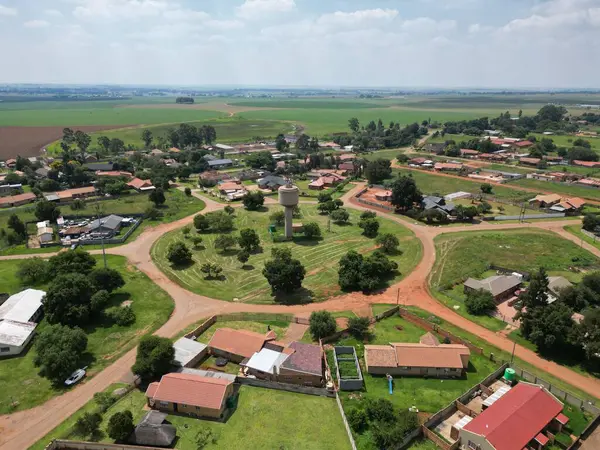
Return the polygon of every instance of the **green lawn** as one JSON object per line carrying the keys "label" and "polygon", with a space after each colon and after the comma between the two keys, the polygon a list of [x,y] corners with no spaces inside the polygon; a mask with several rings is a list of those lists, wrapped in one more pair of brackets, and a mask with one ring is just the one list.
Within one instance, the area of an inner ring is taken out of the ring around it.
{"label": "green lawn", "polygon": [[[273,301],[267,282],[261,272],[265,261],[270,259],[271,250],[274,246],[291,248],[293,256],[301,261],[306,269],[306,276],[302,286],[313,293],[306,292],[285,301],[310,301],[309,294],[315,302],[340,293],[336,283],[338,259],[351,249],[364,253],[375,250],[374,240],[364,237],[357,225],[359,212],[349,209],[352,224],[343,226],[331,224],[331,231],[327,231],[327,216],[319,215],[315,206],[301,205],[302,218],[298,220],[304,223],[315,221],[320,225],[324,237],[319,241],[300,238],[291,243],[273,243],[268,232],[269,215],[280,207],[271,207],[263,212],[249,212],[241,209],[236,211],[234,235],[238,235],[240,229],[249,227],[255,229],[260,236],[263,252],[253,255],[243,270],[237,259],[237,250],[232,250],[225,255],[215,250],[213,244],[217,234],[202,234],[204,249],[194,251],[194,264],[184,269],[174,269],[166,259],[166,251],[170,243],[184,239],[181,231],[177,230],[163,236],[152,248],[152,258],[161,270],[171,279],[191,291],[214,298],[231,301],[236,298],[243,302],[256,303],[272,303]],[[403,254],[391,257],[399,264],[399,272],[394,279],[395,282],[407,275],[416,265],[421,258],[422,249],[420,243],[409,230],[390,220],[381,219],[379,233],[393,233],[398,237]],[[223,266],[223,279],[207,280],[199,269],[206,260]]]}
{"label": "green lawn", "polygon": [[574,196],[581,197],[593,200],[600,200],[600,190],[595,188],[588,188],[583,186],[579,186],[575,184],[560,183],[548,182],[531,179],[520,179],[509,183],[511,186],[522,187],[555,193],[567,196]]}
{"label": "green lawn", "polygon": [[[294,180],[294,184],[299,187],[300,191],[300,196],[303,198],[317,199],[320,193],[330,193],[333,199],[342,197],[344,194],[354,188],[354,184],[348,183],[332,188],[320,191],[321,190],[315,190],[309,189],[310,180]],[[341,191],[337,189],[341,186]]]}
{"label": "green lawn", "polygon": [[592,245],[600,250],[600,238],[595,238],[597,239],[592,238],[581,232],[582,228],[581,223],[576,225],[571,225],[564,227],[565,230],[574,235],[578,237],[582,241],[586,242],[591,245]]}
{"label": "green lawn", "polygon": [[[110,306],[116,306],[125,301],[132,301],[131,305],[136,315],[136,321],[132,326],[126,327],[101,323],[96,323],[84,328],[88,336],[88,351],[90,355],[88,378],[100,372],[124,353],[135,346],[143,334],[150,333],[159,328],[169,317],[173,309],[173,302],[165,292],[148,279],[146,275],[129,265],[124,257],[107,256],[108,266],[117,269],[123,276],[126,282],[125,286],[112,294]],[[0,389],[0,415],[17,410],[27,409],[37,405],[65,391],[61,388],[55,388],[44,378],[38,377],[38,370],[33,363],[35,350],[30,347],[26,354],[20,357],[0,360],[0,385],[4,388]],[[15,275],[19,264],[13,261],[0,261],[0,291],[14,293],[20,289]],[[48,325],[43,319],[37,329],[38,332]],[[11,402],[18,402],[17,408],[11,408]],[[101,263],[101,256],[95,256],[99,266]]]}

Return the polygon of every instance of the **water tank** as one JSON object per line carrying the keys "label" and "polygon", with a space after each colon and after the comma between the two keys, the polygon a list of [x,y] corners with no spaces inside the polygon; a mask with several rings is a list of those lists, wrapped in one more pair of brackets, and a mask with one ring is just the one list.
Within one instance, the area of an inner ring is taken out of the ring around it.
{"label": "water tank", "polygon": [[505,368],[504,379],[507,381],[511,383],[513,383],[514,382],[516,378],[516,374],[515,370],[511,368],[507,368],[506,370]]}
{"label": "water tank", "polygon": [[282,206],[291,207],[298,205],[299,201],[299,188],[296,186],[283,186],[279,188],[279,202]]}

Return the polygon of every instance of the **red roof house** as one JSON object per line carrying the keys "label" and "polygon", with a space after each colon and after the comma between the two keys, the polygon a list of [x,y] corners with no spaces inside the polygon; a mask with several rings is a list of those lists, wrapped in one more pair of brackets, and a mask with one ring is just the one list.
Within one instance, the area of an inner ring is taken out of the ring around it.
{"label": "red roof house", "polygon": [[573,165],[592,168],[600,167],[600,162],[592,161],[586,161],[578,160],[574,160],[572,163]]}
{"label": "red roof house", "polygon": [[549,439],[544,433],[549,427],[555,430],[561,428],[565,419],[561,413],[564,405],[543,387],[523,382],[520,382],[465,426],[460,432],[461,444],[468,448],[479,448],[483,450],[522,450],[529,447],[530,442],[535,441],[543,445]]}

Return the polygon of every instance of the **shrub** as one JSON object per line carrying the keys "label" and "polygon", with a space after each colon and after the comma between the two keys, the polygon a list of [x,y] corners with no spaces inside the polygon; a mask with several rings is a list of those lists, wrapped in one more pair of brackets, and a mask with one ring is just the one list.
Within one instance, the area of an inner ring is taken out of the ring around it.
{"label": "shrub", "polygon": [[190,196],[192,195],[192,192],[190,188],[188,187],[187,186],[184,190],[185,195],[189,197]]}
{"label": "shrub", "polygon": [[377,216],[376,212],[372,211],[365,211],[361,213],[360,218],[361,220],[370,219],[375,219]]}
{"label": "shrub", "polygon": [[310,222],[303,225],[303,231],[304,235],[308,238],[316,238],[321,236],[321,231],[319,225],[315,222]]}
{"label": "shrub", "polygon": [[133,418],[132,412],[128,410],[124,410],[113,414],[109,420],[107,431],[109,436],[116,441],[124,441],[130,436],[134,429]]}
{"label": "shrub", "polygon": [[380,224],[377,219],[364,219],[359,222],[359,227],[363,230],[363,234],[367,237],[373,238],[373,237],[377,236]]}
{"label": "shrub", "polygon": [[489,292],[482,289],[475,291],[468,291],[465,301],[465,306],[467,310],[470,314],[477,315],[484,315],[488,314],[493,311],[497,308],[493,295]]}
{"label": "shrub", "polygon": [[270,215],[270,220],[273,224],[281,226],[285,223],[285,213],[282,211],[277,211]]}
{"label": "shrub", "polygon": [[348,330],[351,335],[358,339],[362,339],[368,335],[369,329],[370,321],[368,317],[351,317],[348,321]]}
{"label": "shrub", "polygon": [[74,427],[76,434],[83,436],[91,436],[98,432],[100,425],[102,421],[102,416],[98,413],[94,413],[86,412],[77,420]]}
{"label": "shrub", "polygon": [[115,323],[120,326],[128,326],[133,324],[136,320],[136,316],[132,308],[128,306],[123,307],[118,307],[112,308],[106,311],[106,315]]}
{"label": "shrub", "polygon": [[232,206],[228,205],[224,207],[224,212],[228,214],[229,215],[233,215],[235,211],[235,210]]}
{"label": "shrub", "polygon": [[335,210],[330,213],[331,220],[335,223],[347,223],[349,219],[350,215],[347,210],[343,209],[337,209],[339,210]]}
{"label": "shrub", "polygon": [[380,247],[383,252],[389,254],[393,254],[397,252],[399,244],[398,238],[394,235],[390,233],[386,233],[377,237],[376,242]]}
{"label": "shrub", "polygon": [[264,204],[264,194],[258,190],[253,192],[248,192],[242,199],[243,204],[246,209],[251,211],[255,211],[261,208]]}
{"label": "shrub", "polygon": [[144,213],[145,218],[149,220],[156,220],[160,218],[161,214],[160,210],[153,205],[149,205],[146,209]]}
{"label": "shrub", "polygon": [[218,249],[224,251],[224,252],[235,245],[237,241],[236,240],[233,236],[232,236],[224,234],[220,235],[215,239],[214,244],[215,249]]}
{"label": "shrub", "polygon": [[49,277],[48,263],[41,258],[35,257],[36,258],[26,259],[19,263],[19,267],[16,274],[23,285],[34,285],[46,282]]}
{"label": "shrub", "polygon": [[171,264],[175,266],[179,266],[188,264],[192,262],[192,254],[188,247],[181,241],[177,241],[170,244],[167,251],[167,258]]}
{"label": "shrub", "polygon": [[309,321],[309,329],[312,336],[314,340],[329,336],[335,333],[337,327],[335,319],[331,313],[327,311],[315,311],[311,313]]}
{"label": "shrub", "polygon": [[367,424],[367,419],[368,417],[366,412],[362,409],[354,408],[348,412],[347,417],[348,422],[353,431],[359,433],[366,428]]}
{"label": "shrub", "polygon": [[170,339],[151,335],[147,335],[141,338],[138,348],[135,363],[132,368],[132,372],[146,381],[158,379],[163,375],[171,371],[171,363],[175,355],[173,346]]}
{"label": "shrub", "polygon": [[205,215],[199,214],[194,217],[194,227],[199,231],[204,231],[209,229],[210,225],[209,221]]}
{"label": "shrub", "polygon": [[116,402],[117,398],[110,393],[106,392],[96,392],[93,397],[101,412],[105,412],[111,406]]}

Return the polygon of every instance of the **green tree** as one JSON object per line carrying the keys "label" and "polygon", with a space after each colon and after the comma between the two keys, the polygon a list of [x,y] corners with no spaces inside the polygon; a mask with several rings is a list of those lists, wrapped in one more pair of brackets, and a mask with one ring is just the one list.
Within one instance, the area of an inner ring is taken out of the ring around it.
{"label": "green tree", "polygon": [[89,436],[94,436],[99,430],[100,425],[102,421],[102,415],[97,412],[85,412],[82,416],[78,418],[74,426],[74,429],[77,434],[84,437]]}
{"label": "green tree", "polygon": [[362,220],[367,219],[375,219],[377,216],[376,212],[372,211],[363,211],[360,216],[361,221]]}
{"label": "green tree", "polygon": [[172,343],[170,339],[152,335],[144,335],[139,343],[135,363],[132,368],[133,373],[140,376],[145,381],[150,381],[159,379],[163,375],[171,371],[171,364],[175,356],[175,352]]}
{"label": "green tree", "polygon": [[227,232],[233,230],[234,224],[232,215],[229,215],[223,211],[217,211],[208,213],[204,216],[207,218],[209,225],[209,229],[214,232],[218,232],[222,233]]}
{"label": "green tree", "polygon": [[484,194],[492,194],[493,190],[493,189],[492,185],[488,183],[485,183],[480,185],[480,191]]}
{"label": "green tree", "polygon": [[89,277],[92,284],[96,290],[104,290],[108,292],[111,292],[124,286],[125,282],[121,274],[117,270],[108,268],[96,268],[89,273]]}
{"label": "green tree", "polygon": [[85,205],[86,206],[84,201],[80,199],[75,199],[70,205],[70,209],[74,211],[77,211],[85,209]]}
{"label": "green tree", "polygon": [[343,290],[348,291],[353,291],[360,290],[368,292],[380,287],[384,280],[392,274],[398,269],[398,264],[390,260],[382,253],[377,251],[370,255],[365,257],[353,250],[351,250],[339,260],[338,283]]}
{"label": "green tree", "polygon": [[108,152],[110,147],[110,140],[108,137],[104,136],[99,136],[97,140],[98,145],[106,152]]}
{"label": "green tree", "polygon": [[353,408],[348,412],[347,417],[348,422],[353,431],[357,433],[361,433],[367,426],[367,420],[368,418],[366,412],[362,409],[357,408]]}
{"label": "green tree", "polygon": [[110,417],[107,428],[108,436],[118,442],[125,442],[134,430],[133,416],[130,410],[118,411]]}
{"label": "green tree", "polygon": [[359,227],[363,230],[363,234],[367,237],[373,238],[377,236],[380,225],[378,219],[364,219],[359,222]]}
{"label": "green tree", "polygon": [[358,119],[354,117],[350,119],[349,120],[349,127],[352,132],[356,133],[358,132],[360,127],[360,123]]}
{"label": "green tree", "polygon": [[182,233],[184,237],[184,238],[188,238],[190,234],[191,230],[191,228],[189,227],[185,227],[182,229]]}
{"label": "green tree", "polygon": [[301,288],[306,272],[304,267],[299,260],[292,258],[290,249],[276,248],[272,248],[272,259],[266,262],[262,272],[271,287],[273,294],[280,293],[284,293],[289,294]]}
{"label": "green tree", "polygon": [[214,263],[204,263],[201,267],[201,272],[205,273],[207,279],[211,279],[219,277],[223,270],[220,266]]}
{"label": "green tree", "polygon": [[51,257],[48,262],[50,277],[54,277],[60,274],[67,274],[74,273],[88,274],[93,270],[96,265],[96,260],[86,251],[79,248],[78,249],[66,252],[61,252]]}
{"label": "green tree", "polygon": [[152,144],[153,138],[152,132],[150,130],[146,129],[142,132],[142,134],[141,136],[144,143],[145,148],[149,148]]}
{"label": "green tree", "polygon": [[255,211],[260,209],[264,204],[264,194],[259,191],[249,191],[242,199],[243,204],[246,209],[250,211]]}
{"label": "green tree", "polygon": [[54,324],[58,323],[72,326],[84,324],[88,322],[91,311],[91,297],[94,292],[94,288],[89,280],[85,275],[78,273],[69,273],[56,276],[51,282],[48,288],[46,295],[42,301],[44,308],[44,313],[46,318],[49,323]]}
{"label": "green tree", "polygon": [[409,176],[400,176],[390,184],[392,194],[390,203],[398,209],[403,210],[411,209],[416,204],[420,204],[422,200],[422,195],[413,178]]}
{"label": "green tree", "polygon": [[151,204],[146,208],[146,209],[144,213],[144,217],[149,220],[156,220],[161,217],[161,213],[159,209],[155,206]]}
{"label": "green tree", "polygon": [[128,306],[118,307],[109,308],[105,313],[106,315],[111,321],[120,326],[129,326],[136,322],[136,316],[132,308]]}
{"label": "green tree", "polygon": [[104,290],[99,290],[92,295],[90,301],[90,310],[94,312],[102,311],[107,306],[110,301],[110,295],[108,291]]}
{"label": "green tree", "polygon": [[337,327],[335,319],[332,314],[328,311],[313,311],[310,316],[309,321],[309,330],[312,336],[315,341],[320,339],[331,335],[335,333]]}
{"label": "green tree", "polygon": [[331,220],[335,223],[347,223],[350,217],[350,215],[346,209],[341,208],[333,211],[330,214]]}
{"label": "green tree", "polygon": [[281,226],[285,223],[285,213],[282,211],[277,211],[272,214],[268,217],[273,224]]}
{"label": "green tree", "polygon": [[321,230],[317,222],[310,222],[303,225],[303,232],[305,236],[306,237],[310,239],[317,238],[321,236]]}
{"label": "green tree", "polygon": [[243,268],[248,261],[250,257],[250,253],[248,251],[244,250],[243,250],[239,252],[237,256],[238,261],[242,264],[242,266]]}
{"label": "green tree", "polygon": [[358,339],[364,339],[369,333],[370,319],[367,317],[361,317],[353,316],[348,321],[348,330],[351,335]]}
{"label": "green tree", "polygon": [[370,185],[371,184],[379,184],[391,176],[392,172],[391,166],[391,162],[389,160],[381,159],[382,158],[371,161],[369,161],[365,169],[365,175]]}
{"label": "green tree", "polygon": [[199,214],[194,217],[194,227],[199,231],[205,231],[209,229],[210,225],[209,221],[205,215]]}
{"label": "green tree", "polygon": [[379,245],[382,251],[387,254],[395,254],[398,250],[399,245],[399,241],[397,237],[389,232],[385,234],[381,235],[376,238],[376,244]]}
{"label": "green tree", "polygon": [[221,234],[215,239],[214,243],[214,247],[225,252],[232,247],[237,243],[237,241],[233,236],[224,234]]}
{"label": "green tree", "polygon": [[233,215],[235,211],[235,210],[232,206],[228,205],[224,207],[224,212],[228,214],[229,215]]}
{"label": "green tree", "polygon": [[54,223],[60,215],[60,209],[53,203],[46,200],[42,200],[37,202],[35,210],[35,215],[38,220],[43,221],[47,220]]}
{"label": "green tree", "polygon": [[185,195],[188,197],[190,197],[192,194],[192,192],[190,188],[188,187],[187,186],[184,190]]}
{"label": "green tree", "polygon": [[193,236],[191,239],[193,245],[195,249],[197,249],[199,248],[203,241],[202,237],[198,236]]}
{"label": "green tree", "polygon": [[238,239],[238,243],[241,248],[249,253],[256,252],[260,247],[260,239],[258,233],[254,229],[248,228],[240,231],[240,235]]}
{"label": "green tree", "polygon": [[167,258],[172,265],[177,266],[183,266],[189,264],[193,261],[192,254],[188,247],[181,241],[177,241],[170,244],[167,250]]}
{"label": "green tree", "polygon": [[469,291],[464,302],[467,310],[470,314],[481,316],[482,315],[486,315],[496,310],[497,307],[492,294],[488,291],[482,289],[475,291]]}
{"label": "green tree", "polygon": [[150,201],[154,203],[157,207],[165,203],[166,199],[163,188],[158,187],[150,193],[149,198]]}
{"label": "green tree", "polygon": [[318,203],[324,203],[331,202],[333,199],[331,193],[324,192],[320,192],[318,195]]}
{"label": "green tree", "polygon": [[7,224],[8,228],[12,229],[16,234],[23,237],[27,237],[27,233],[26,226],[16,214],[12,214],[9,218]]}
{"label": "green tree", "polygon": [[21,282],[21,284],[25,286],[30,285],[37,285],[46,282],[49,278],[49,270],[48,263],[40,257],[35,257],[30,259],[26,259],[20,262],[16,275]]}
{"label": "green tree", "polygon": [[35,366],[40,368],[40,375],[50,380],[56,385],[62,385],[72,372],[77,369],[84,353],[87,347],[87,337],[83,331],[79,328],[72,328],[62,325],[51,325],[44,328],[38,334],[35,341],[35,353],[34,362]]}

